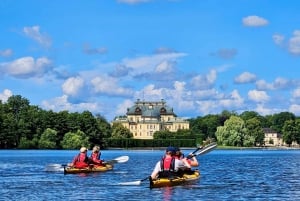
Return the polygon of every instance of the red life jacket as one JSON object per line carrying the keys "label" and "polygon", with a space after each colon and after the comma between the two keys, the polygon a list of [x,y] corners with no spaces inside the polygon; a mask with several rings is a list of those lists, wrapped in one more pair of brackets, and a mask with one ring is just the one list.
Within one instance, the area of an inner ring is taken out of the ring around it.
{"label": "red life jacket", "polygon": [[84,168],[89,167],[88,160],[88,156],[87,158],[86,153],[81,153],[79,154],[74,158],[73,163],[75,168]]}
{"label": "red life jacket", "polygon": [[93,152],[91,155],[91,159],[94,164],[101,165],[102,164],[102,160],[101,162],[100,157],[101,153],[99,152]]}
{"label": "red life jacket", "polygon": [[166,156],[168,157],[163,157],[161,161],[161,170],[164,171],[174,171],[175,165],[175,159],[176,158],[172,157]]}

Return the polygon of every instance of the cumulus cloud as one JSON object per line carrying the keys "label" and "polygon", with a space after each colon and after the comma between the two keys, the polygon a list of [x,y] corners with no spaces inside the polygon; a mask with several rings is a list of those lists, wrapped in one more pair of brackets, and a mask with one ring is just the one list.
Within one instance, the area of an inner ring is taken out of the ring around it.
{"label": "cumulus cloud", "polygon": [[133,90],[129,88],[120,87],[118,83],[118,79],[111,77],[103,75],[101,77],[100,75],[92,79],[90,83],[91,83],[93,90],[96,94],[103,94],[115,96],[129,97],[132,96],[133,92]]}
{"label": "cumulus cloud", "polygon": [[244,18],[243,19],[242,21],[244,26],[249,26],[254,27],[265,26],[269,24],[268,20],[265,19],[261,17],[253,15],[254,16],[248,16]]}
{"label": "cumulus cloud", "polygon": [[101,112],[101,108],[99,104],[96,102],[91,103],[87,102],[83,102],[78,104],[73,104],[69,102],[68,101],[68,96],[66,95],[62,95],[64,96],[54,98],[49,100],[46,100],[42,101],[42,107],[48,110],[52,110],[56,112],[67,110],[71,112],[80,112],[88,110],[89,111],[97,111]]}
{"label": "cumulus cloud", "polygon": [[298,104],[291,104],[289,107],[289,112],[290,112],[298,116],[300,115],[300,105]]}
{"label": "cumulus cloud", "polygon": [[274,80],[274,82],[270,83],[268,83],[264,80],[258,80],[256,83],[256,88],[259,90],[277,90],[286,89],[296,86],[298,82],[294,80],[290,80],[283,78],[279,77]]}
{"label": "cumulus cloud", "polygon": [[10,49],[6,49],[4,50],[0,50],[0,56],[3,57],[10,57],[13,53],[14,52]]}
{"label": "cumulus cloud", "polygon": [[213,85],[216,80],[217,76],[217,71],[213,69],[208,73],[209,74],[202,76],[204,75],[197,75],[192,78],[190,82],[193,88],[200,89],[205,89],[209,88]]}
{"label": "cumulus cloud", "polygon": [[253,101],[261,103],[269,101],[270,98],[265,91],[254,90],[250,90],[248,93],[248,98]]}
{"label": "cumulus cloud", "polygon": [[295,89],[292,93],[292,98],[298,99],[299,97],[300,99],[300,88]]}
{"label": "cumulus cloud", "polygon": [[6,102],[10,96],[14,95],[13,94],[11,90],[6,89],[1,93],[0,94],[0,99],[2,102]]}
{"label": "cumulus cloud", "polygon": [[23,29],[23,33],[28,37],[32,39],[41,45],[48,48],[49,47],[51,46],[52,42],[50,38],[45,34],[40,33],[40,27],[38,26],[34,26],[30,27],[24,27]]}
{"label": "cumulus cloud", "polygon": [[113,71],[110,73],[109,74],[110,76],[115,77],[123,77],[128,75],[132,70],[132,69],[124,65],[118,64],[117,64]]}
{"label": "cumulus cloud", "polygon": [[289,39],[288,48],[289,52],[295,55],[300,55],[300,30],[296,30],[293,32],[293,36]]}
{"label": "cumulus cloud", "polygon": [[41,57],[35,60],[34,58],[30,57],[24,57],[15,60],[11,62],[8,62],[0,63],[0,72],[1,70],[3,74],[6,74],[14,77],[21,78],[41,77],[50,69],[52,64],[50,59],[49,61],[49,59],[45,57]]}
{"label": "cumulus cloud", "polygon": [[248,72],[245,72],[239,75],[240,76],[235,77],[234,82],[239,84],[246,83],[250,83],[255,82],[256,78],[256,75]]}
{"label": "cumulus cloud", "polygon": [[283,35],[279,34],[275,34],[272,36],[273,38],[274,43],[282,48],[283,48],[289,52],[291,54],[296,56],[300,56],[300,30],[295,30],[292,34],[292,35],[289,39],[285,40],[285,38]]}
{"label": "cumulus cloud", "polygon": [[63,92],[65,94],[71,96],[75,96],[79,94],[82,89],[84,85],[84,80],[80,77],[72,77],[70,78],[69,78],[64,82],[62,86]]}
{"label": "cumulus cloud", "polygon": [[274,34],[272,37],[275,44],[281,46],[283,45],[285,37],[283,35],[279,34]]}

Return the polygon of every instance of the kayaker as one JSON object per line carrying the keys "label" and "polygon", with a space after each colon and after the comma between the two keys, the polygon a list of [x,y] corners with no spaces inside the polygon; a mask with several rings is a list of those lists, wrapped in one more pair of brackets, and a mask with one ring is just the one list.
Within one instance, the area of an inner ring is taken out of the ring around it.
{"label": "kayaker", "polygon": [[98,146],[94,146],[90,157],[91,163],[97,166],[103,166],[103,163],[101,162],[103,162],[100,158],[101,154],[100,147]]}
{"label": "kayaker", "polygon": [[71,161],[73,162],[67,165],[73,167],[75,168],[79,168],[80,169],[89,167],[89,159],[87,155],[87,153],[88,149],[85,147],[81,147],[80,149],[80,153],[74,157],[73,161]]}
{"label": "kayaker", "polygon": [[198,167],[199,165],[199,164],[195,156],[192,156],[191,153],[186,157],[184,157],[184,155],[180,149],[181,148],[175,147],[175,157],[178,159],[182,160],[186,160],[188,164],[192,167]]}
{"label": "kayaker", "polygon": [[178,158],[174,157],[176,151],[174,147],[169,146],[166,150],[165,155],[161,160],[157,162],[151,176],[152,179],[156,179],[158,177],[168,177],[175,176],[179,174],[179,168],[185,167],[190,168],[190,166],[187,162],[186,160],[179,160]]}

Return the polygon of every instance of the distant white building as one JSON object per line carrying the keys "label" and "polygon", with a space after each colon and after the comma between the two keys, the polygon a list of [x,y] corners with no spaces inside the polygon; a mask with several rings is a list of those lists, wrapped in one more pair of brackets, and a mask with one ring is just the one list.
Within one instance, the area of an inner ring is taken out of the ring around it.
{"label": "distant white building", "polygon": [[264,134],[265,134],[264,141],[265,146],[282,146],[284,145],[282,137],[283,136],[279,133],[278,133],[270,128],[263,128]]}
{"label": "distant white building", "polygon": [[145,101],[141,101],[138,99],[135,103],[135,105],[127,109],[127,112],[125,116],[116,117],[112,123],[121,123],[125,127],[129,129],[135,139],[153,139],[154,132],[163,130],[167,130],[171,132],[175,132],[179,129],[189,129],[189,123],[188,121],[178,117],[173,111],[173,108],[168,107],[163,99],[160,101],[155,102]]}

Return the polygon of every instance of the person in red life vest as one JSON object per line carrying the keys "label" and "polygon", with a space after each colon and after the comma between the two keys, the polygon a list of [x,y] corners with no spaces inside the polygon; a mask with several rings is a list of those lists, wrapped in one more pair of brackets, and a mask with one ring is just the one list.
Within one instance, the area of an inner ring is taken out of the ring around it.
{"label": "person in red life vest", "polygon": [[93,166],[103,166],[103,165],[102,161],[103,162],[100,158],[101,155],[100,148],[99,146],[94,146],[90,157],[91,163],[95,165]]}
{"label": "person in red life vest", "polygon": [[175,147],[175,156],[173,156],[180,160],[186,160],[187,163],[192,167],[198,167],[199,165],[198,161],[197,161],[196,157],[192,156],[191,153],[188,155],[192,157],[184,157],[184,155],[180,149],[181,148]]}
{"label": "person in red life vest", "polygon": [[72,162],[72,163],[69,164],[69,166],[82,169],[85,168],[89,167],[89,159],[87,155],[87,151],[88,151],[86,147],[81,147],[80,152],[79,154],[75,156]]}
{"label": "person in red life vest", "polygon": [[152,179],[155,179],[159,177],[165,177],[176,176],[180,168],[186,168],[184,167],[190,168],[190,166],[187,162],[183,160],[179,160],[178,158],[174,157],[175,153],[175,148],[170,146],[166,149],[165,155],[161,160],[157,162],[151,176]]}

